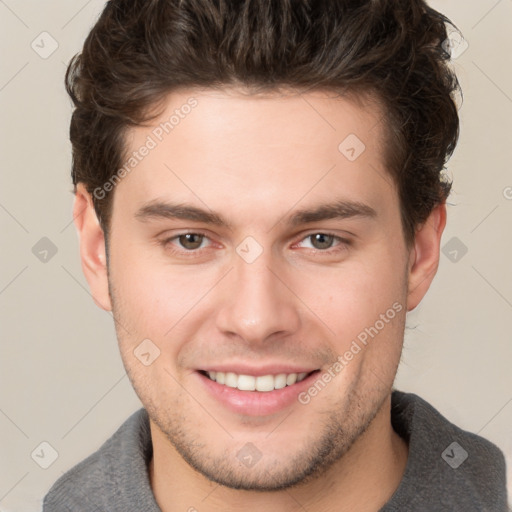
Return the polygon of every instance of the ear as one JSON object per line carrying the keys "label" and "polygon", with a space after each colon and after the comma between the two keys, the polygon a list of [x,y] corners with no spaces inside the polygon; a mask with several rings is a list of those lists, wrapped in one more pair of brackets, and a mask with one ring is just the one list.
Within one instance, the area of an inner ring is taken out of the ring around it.
{"label": "ear", "polygon": [[109,312],[112,309],[108,286],[108,279],[106,257],[105,240],[103,230],[100,225],[94,208],[91,195],[87,191],[83,183],[78,183],[76,191],[73,210],[73,215],[75,226],[79,236],[80,250],[80,254],[83,272],[88,282],[94,302],[101,308]]}
{"label": "ear", "polygon": [[428,290],[437,271],[439,262],[441,237],[446,224],[446,206],[444,202],[434,209],[424,223],[416,232],[413,247],[410,252],[409,262],[408,287],[407,310],[411,311],[420,303]]}

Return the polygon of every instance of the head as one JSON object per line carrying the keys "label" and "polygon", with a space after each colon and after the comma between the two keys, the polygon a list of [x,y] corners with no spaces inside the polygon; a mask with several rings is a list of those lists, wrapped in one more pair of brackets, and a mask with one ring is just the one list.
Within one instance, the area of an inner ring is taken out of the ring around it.
{"label": "head", "polygon": [[[448,20],[421,1],[395,2],[390,0],[323,2],[123,0],[109,1],[78,55],[69,64],[66,85],[75,105],[71,126],[76,225],[80,233],[83,268],[98,306],[113,311],[122,358],[133,385],[154,424],[186,461],[207,477],[234,488],[271,490],[299,483],[338,460],[367,431],[389,397],[401,353],[406,314],[422,300],[437,269],[440,239],[445,223],[445,201],[451,187],[441,174],[458,138],[458,117],[453,95],[459,84],[447,65],[448,55],[443,48]],[[247,373],[271,365],[278,369],[315,371],[294,403],[283,408],[246,411],[226,407],[211,395],[205,372],[244,368]],[[246,468],[236,456],[251,442],[263,456],[257,466]],[[323,387],[315,382],[329,372],[332,378]]]}

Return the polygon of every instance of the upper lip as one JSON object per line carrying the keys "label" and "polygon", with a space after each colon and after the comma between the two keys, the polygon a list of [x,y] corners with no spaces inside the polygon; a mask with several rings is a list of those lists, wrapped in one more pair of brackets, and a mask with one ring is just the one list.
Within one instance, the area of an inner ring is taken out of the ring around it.
{"label": "upper lip", "polygon": [[220,372],[227,373],[229,372],[237,374],[256,376],[301,373],[309,373],[320,368],[317,367],[292,365],[290,364],[277,364],[268,364],[264,366],[252,366],[245,364],[222,364],[210,365],[198,369],[207,372]]}

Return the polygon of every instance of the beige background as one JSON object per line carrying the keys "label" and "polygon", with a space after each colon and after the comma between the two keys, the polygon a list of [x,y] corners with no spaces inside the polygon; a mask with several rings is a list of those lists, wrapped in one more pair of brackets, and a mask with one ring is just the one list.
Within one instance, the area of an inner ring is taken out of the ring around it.
{"label": "beige background", "polygon": [[[2,226],[2,263],[0,267],[0,313],[2,317],[0,423],[1,440],[0,511],[39,511],[42,497],[59,475],[99,447],[140,403],[131,388],[119,359],[112,317],[94,305],[80,267],[77,237],[71,218],[70,144],[67,136],[71,107],[62,85],[67,61],[77,52],[104,4],[101,0],[48,2],[0,0],[0,32],[2,36],[2,63],[0,71],[1,155],[0,221]],[[458,426],[482,435],[496,443],[507,454],[510,480],[512,473],[512,268],[512,69],[511,0],[436,0],[430,4],[448,15],[462,31],[469,46],[454,62],[464,91],[461,140],[447,171],[455,183],[449,206],[449,219],[442,243],[464,244],[468,253],[442,255],[437,278],[422,305],[409,316],[406,341],[396,387],[422,395]],[[42,237],[50,238],[58,252],[43,263],[31,250]],[[46,470],[39,466],[51,462],[52,449],[40,443],[47,441],[59,456]],[[52,50],[52,37],[59,47],[45,59],[39,54]]]}

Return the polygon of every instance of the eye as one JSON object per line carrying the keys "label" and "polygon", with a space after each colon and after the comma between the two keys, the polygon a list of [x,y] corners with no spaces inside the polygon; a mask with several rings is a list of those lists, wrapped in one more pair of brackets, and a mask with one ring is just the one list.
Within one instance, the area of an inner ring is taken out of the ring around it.
{"label": "eye", "polygon": [[180,246],[187,251],[193,251],[202,248],[203,242],[207,241],[207,237],[203,234],[199,233],[193,233],[183,233],[167,239],[162,242],[165,244],[171,244]]}
{"label": "eye", "polygon": [[310,248],[322,251],[327,251],[327,250],[340,245],[346,246],[349,245],[349,241],[330,233],[317,232],[319,233],[313,233],[305,237],[298,245],[302,244],[306,241],[310,241]]}
{"label": "eye", "polygon": [[307,238],[311,240],[313,247],[317,249],[329,249],[332,245],[335,239],[333,235],[322,233],[315,233],[317,234],[309,235]]}

